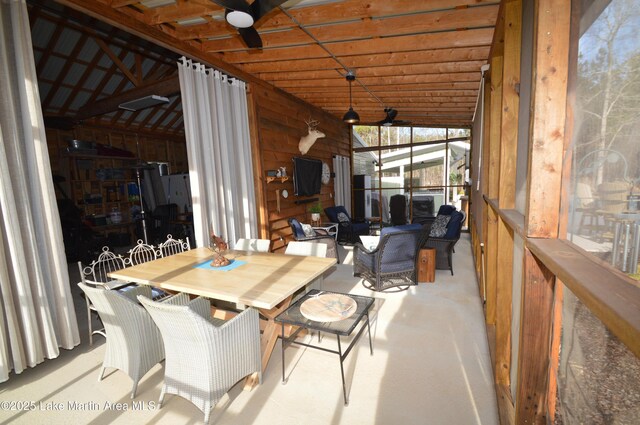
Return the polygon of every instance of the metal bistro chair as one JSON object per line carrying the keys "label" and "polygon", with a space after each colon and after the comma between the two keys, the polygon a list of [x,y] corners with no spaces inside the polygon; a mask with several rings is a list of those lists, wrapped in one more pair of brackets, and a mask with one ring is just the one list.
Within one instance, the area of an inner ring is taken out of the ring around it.
{"label": "metal bistro chair", "polygon": [[168,233],[166,241],[158,245],[158,255],[161,257],[165,257],[173,255],[187,251],[191,249],[190,247],[189,238],[184,241],[181,239],[173,239],[172,235]]}
{"label": "metal bistro chair", "polygon": [[257,309],[249,308],[226,322],[210,317],[210,302],[204,298],[198,298],[183,306],[176,306],[155,302],[143,296],[137,298],[147,310],[160,330],[163,340],[166,354],[165,375],[159,402],[161,407],[166,394],[179,395],[195,405],[204,413],[204,422],[208,423],[211,411],[224,394],[241,379],[257,372],[262,383],[259,320]]}
{"label": "metal bistro chair", "polygon": [[[147,286],[133,287],[123,292],[109,290],[102,287],[92,287],[81,283],[77,283],[98,313],[105,327],[106,337],[105,355],[100,373],[99,380],[103,379],[106,368],[114,368],[125,372],[133,381],[131,399],[135,398],[138,382],[153,366],[165,358],[162,339],[159,330],[145,309],[137,303],[137,295],[151,296],[151,288]],[[184,305],[189,302],[189,297],[185,294],[180,294],[163,301],[169,304]]]}
{"label": "metal bistro chair", "polygon": [[[109,278],[108,273],[122,269],[126,267],[126,263],[123,257],[112,252],[107,246],[102,248],[102,252],[96,260],[92,261],[90,265],[84,267],[80,261],[78,265],[81,279],[81,283],[91,287],[99,287],[110,290],[119,290],[128,286],[133,285],[133,283]],[[92,312],[96,311],[89,299],[85,297],[87,312],[89,339],[89,343],[92,347],[94,334],[99,334],[106,337],[104,329],[93,330],[92,317]]]}
{"label": "metal bistro chair", "polygon": [[[158,249],[152,245],[146,244],[139,238],[136,245],[128,251],[129,256],[125,258],[125,264],[128,266],[133,266],[155,260],[160,256]],[[171,295],[158,288],[153,287],[152,290],[152,295],[154,300],[158,300]]]}

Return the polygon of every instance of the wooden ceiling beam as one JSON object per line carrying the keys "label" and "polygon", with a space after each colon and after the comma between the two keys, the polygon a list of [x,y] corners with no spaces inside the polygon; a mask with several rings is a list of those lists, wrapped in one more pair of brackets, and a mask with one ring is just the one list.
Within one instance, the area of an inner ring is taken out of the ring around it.
{"label": "wooden ceiling beam", "polygon": [[63,31],[64,27],[60,24],[56,22],[56,28],[51,36],[48,40],[48,45],[53,47],[49,49],[46,49],[36,66],[36,71],[37,75],[41,75],[45,65],[47,64],[54,50],[54,48],[58,41]]}
{"label": "wooden ceiling beam", "polygon": [[[480,78],[480,74],[473,72],[466,73],[434,74],[382,77],[370,77],[358,78],[353,86],[358,85],[357,81],[360,81],[370,89],[374,89],[377,86],[387,86],[394,85],[411,84],[443,82],[474,82],[479,86]],[[347,85],[346,81],[341,76],[333,79],[323,79],[304,81],[305,80],[283,81],[274,82],[274,85],[281,88],[296,87],[326,87]]]}
{"label": "wooden ceiling beam", "polygon": [[[392,65],[384,67],[366,68],[355,70],[356,78],[371,77],[396,76],[401,75],[406,76],[413,75],[436,74],[466,72],[477,72],[480,76],[480,71],[483,61],[470,61],[466,62],[455,62],[432,64],[408,65]],[[298,72],[266,73],[257,74],[257,76],[267,81],[302,80],[332,78],[345,75],[346,71],[340,70],[302,71]]]}
{"label": "wooden ceiling beam", "polygon": [[[431,98],[381,98],[380,99],[385,105],[394,106],[401,104],[430,105],[447,105],[468,106],[475,107],[476,99],[472,97],[458,98],[445,97]],[[348,96],[342,99],[338,99],[334,98],[316,98],[304,99],[314,104],[325,106],[333,104],[348,104]],[[352,104],[361,104],[369,99],[363,98],[359,99],[354,99]],[[380,104],[375,98],[369,98],[371,103]]]}
{"label": "wooden ceiling beam", "polygon": [[[365,19],[372,17],[390,17],[415,13],[437,12],[448,9],[454,9],[459,6],[470,6],[493,5],[500,3],[495,0],[434,0],[426,1],[404,0],[396,0],[392,2],[372,2],[368,0],[349,0],[341,2],[300,8],[287,11],[297,20],[305,26],[324,25],[349,20]],[[178,39],[204,39],[210,37],[224,36],[229,33],[228,24],[223,21],[175,29]],[[260,21],[257,30],[262,31],[295,27],[296,26],[284,13],[274,13],[273,15]],[[345,10],[349,11],[349,15],[345,17]]]}
{"label": "wooden ceiling beam", "polygon": [[[381,87],[374,90],[377,94],[377,90],[388,91],[393,91],[404,92],[418,90],[477,90],[479,86],[479,82],[436,82],[432,83],[418,83],[410,85],[401,85]],[[286,89],[286,91],[295,95],[301,92],[307,93],[318,92],[328,93],[329,92],[341,92],[346,86],[346,81],[344,86],[338,86],[340,85],[321,87],[291,87]],[[360,88],[358,89],[365,93],[365,91]],[[354,94],[356,89],[354,85]]]}
{"label": "wooden ceiling beam", "polygon": [[[462,28],[472,28],[493,27],[497,17],[498,5],[492,5],[485,7],[458,10],[456,9],[381,19],[366,19],[355,21],[343,21],[332,24],[306,28],[314,37],[324,43],[345,41],[369,38],[422,34],[456,30]],[[260,33],[264,48],[290,46],[304,44],[313,44],[314,40],[306,33],[297,26],[289,29],[272,32]],[[248,50],[240,35],[234,34],[229,38],[207,41],[203,41],[202,48],[206,51],[221,51]]]}
{"label": "wooden ceiling beam", "polygon": [[143,13],[145,22],[150,25],[158,25],[163,23],[195,18],[210,14],[222,12],[225,10],[211,1],[207,0],[190,0],[187,2],[181,2],[171,5],[147,9]]}
{"label": "wooden ceiling beam", "polygon": [[[408,35],[384,38],[334,43],[330,43],[324,46],[337,57],[408,51],[423,50],[427,45],[429,49],[439,49],[459,47],[489,46],[493,35],[493,28],[476,29],[417,35],[413,36]],[[329,56],[318,44],[298,47],[265,49],[259,52],[235,52],[223,53],[223,60],[234,64],[241,63],[282,60],[293,60],[303,58],[320,58]]]}
{"label": "wooden ceiling beam", "polygon": [[237,77],[247,82],[252,82],[260,85],[265,83],[237,67],[222,60],[219,55],[203,52],[194,46],[180,41],[153,27],[146,24],[139,19],[126,14],[105,4],[97,2],[88,2],[84,0],[55,0],[57,2],[130,33],[143,39],[151,41],[160,46],[190,58],[197,58],[201,63],[221,70],[233,77]]}
{"label": "wooden ceiling beam", "polygon": [[111,7],[115,8],[119,8],[138,3],[141,1],[139,0],[111,0]]}
{"label": "wooden ceiling beam", "polygon": [[167,79],[156,81],[152,83],[140,86],[133,90],[113,96],[101,101],[96,102],[82,109],[75,118],[79,120],[85,119],[93,116],[100,115],[118,110],[118,106],[122,103],[150,95],[171,96],[180,92],[178,77],[172,77]]}
{"label": "wooden ceiling beam", "polygon": [[[156,54],[150,53],[144,49],[117,38],[99,33],[92,28],[88,26],[79,25],[71,20],[62,18],[56,15],[52,15],[44,9],[40,8],[38,9],[45,12],[40,14],[41,18],[53,23],[75,30],[89,37],[101,39],[110,45],[116,46],[122,49],[129,50],[133,53],[137,53],[143,56],[158,62],[169,62],[172,61]],[[97,18],[93,16],[95,20]]]}
{"label": "wooden ceiling beam", "polygon": [[[486,63],[490,47],[485,45],[480,47],[440,49],[403,52],[395,52],[370,55],[349,56],[339,59],[350,69],[383,67],[397,65],[406,65],[449,62],[482,61]],[[326,69],[341,69],[340,65],[332,58],[322,59],[303,59],[268,62],[259,62],[247,63],[240,65],[245,71],[256,74],[261,73],[272,73],[303,71],[312,71]]]}
{"label": "wooden ceiling beam", "polygon": [[108,45],[101,39],[97,37],[96,42],[99,46],[109,57],[118,68],[135,86],[139,86],[141,83],[136,77],[128,68],[118,57]]}
{"label": "wooden ceiling beam", "polygon": [[68,75],[69,71],[74,63],[73,59],[78,55],[86,43],[88,38],[83,37],[79,37],[77,40],[75,45],[71,51],[68,58],[62,67],[59,71],[56,79],[53,83],[45,99],[42,101],[43,109],[45,109],[51,102],[61,86],[62,83]]}
{"label": "wooden ceiling beam", "polygon": [[176,113],[176,109],[181,103],[181,97],[177,96],[167,107],[165,111],[156,121],[151,127],[151,130],[156,130],[172,113]]}
{"label": "wooden ceiling beam", "polygon": [[[387,98],[403,98],[407,96],[413,96],[419,98],[433,99],[446,98],[453,98],[457,99],[462,98],[477,99],[477,90],[443,91],[426,91],[422,90],[404,94],[400,93],[397,91],[376,91],[375,94],[383,100]],[[301,92],[295,94],[302,99],[330,99],[335,98],[338,92],[328,93],[317,92],[313,93],[306,93]],[[371,97],[369,93],[365,92],[360,93],[353,93],[353,98],[366,97]],[[349,95],[347,88],[342,92],[345,96]]]}

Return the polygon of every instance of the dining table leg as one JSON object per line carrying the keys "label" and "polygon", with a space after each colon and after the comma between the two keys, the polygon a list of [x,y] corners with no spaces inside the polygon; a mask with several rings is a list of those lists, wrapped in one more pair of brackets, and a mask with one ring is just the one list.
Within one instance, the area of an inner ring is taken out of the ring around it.
{"label": "dining table leg", "polygon": [[[261,361],[262,371],[264,373],[276,344],[278,337],[278,326],[275,321],[275,317],[288,308],[292,300],[292,296],[289,296],[274,308],[272,309],[258,309],[261,315],[268,320],[261,337],[261,351],[262,357]],[[254,373],[246,379],[243,390],[251,390],[259,384],[258,374]]]}

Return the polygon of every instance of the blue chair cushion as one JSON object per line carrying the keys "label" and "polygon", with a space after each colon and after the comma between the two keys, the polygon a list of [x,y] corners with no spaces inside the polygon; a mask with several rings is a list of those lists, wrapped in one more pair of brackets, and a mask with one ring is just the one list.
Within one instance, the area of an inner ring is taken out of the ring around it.
{"label": "blue chair cushion", "polygon": [[352,223],[352,232],[357,235],[361,235],[362,234],[366,235],[369,234],[370,228],[369,223]]}
{"label": "blue chair cushion", "polygon": [[421,224],[414,223],[416,224],[408,224],[396,226],[389,227],[385,227],[381,230],[380,235],[381,237],[387,234],[392,233],[403,231],[419,230],[423,229]]}
{"label": "blue chair cushion", "polygon": [[340,213],[344,213],[345,214],[350,218],[344,206],[336,206],[332,207],[329,207],[325,209],[325,213],[331,222],[337,223],[339,222],[338,218],[338,214]]}
{"label": "blue chair cushion", "polygon": [[443,204],[445,205],[441,205],[438,211],[437,215],[451,215],[452,212],[456,211],[456,207],[451,205],[449,205]]}
{"label": "blue chair cushion", "polygon": [[444,236],[445,239],[455,239],[459,237],[462,224],[462,219],[463,221],[464,216],[461,212],[455,211],[451,213],[449,223],[447,224],[447,228],[446,232]]}

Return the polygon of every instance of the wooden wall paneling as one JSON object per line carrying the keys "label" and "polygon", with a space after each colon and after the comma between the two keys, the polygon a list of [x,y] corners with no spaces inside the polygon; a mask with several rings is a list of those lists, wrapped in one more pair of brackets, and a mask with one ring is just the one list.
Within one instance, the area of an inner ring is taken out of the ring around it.
{"label": "wooden wall paneling", "polygon": [[[511,0],[506,3],[504,9],[504,48],[501,120],[500,143],[500,158],[498,200],[501,209],[513,209],[515,205],[516,184],[515,179],[516,171],[518,124],[519,97],[518,92],[520,73],[522,6],[521,0]],[[497,238],[498,246],[496,296],[496,362],[495,373],[496,383],[510,386],[511,354],[511,330],[513,267],[513,231],[501,217],[498,221]]]}
{"label": "wooden wall paneling", "polygon": [[530,132],[528,191],[526,212],[526,229],[528,237],[556,238],[558,234],[563,158],[566,111],[571,0],[538,0],[535,5],[534,42],[531,127]]}
{"label": "wooden wall paneling", "polygon": [[555,276],[533,254],[529,249],[525,247],[524,262],[524,283],[522,296],[521,329],[521,334],[519,346],[518,377],[516,396],[516,424],[546,424],[548,420],[547,415],[547,407],[552,326],[553,322]]}
{"label": "wooden wall paneling", "polygon": [[[336,154],[349,155],[350,150],[347,129],[343,122],[325,112],[302,101],[283,94],[277,90],[259,86],[252,86],[252,95],[255,111],[260,159],[262,166],[261,178],[263,178],[265,226],[269,234],[267,237],[272,240],[272,250],[277,252],[285,248],[287,241],[292,240],[291,231],[287,222],[288,218],[295,217],[304,222],[310,222],[309,204],[296,204],[295,200],[306,199],[294,196],[293,181],[293,168],[292,157],[301,155],[298,149],[299,138],[306,135],[308,130],[305,121],[312,119],[319,121],[318,129],[325,133],[326,137],[317,140],[305,156],[321,160],[332,166],[332,156]],[[285,166],[290,179],[283,183],[275,181],[267,185],[265,177],[267,170],[273,170]],[[311,196],[319,198],[325,208],[333,205],[333,180],[327,185],[322,185],[320,194]],[[280,199],[280,212],[277,211],[276,189],[282,191],[284,188],[289,192],[289,197]]]}
{"label": "wooden wall paneling", "polygon": [[563,284],[556,276],[556,281],[554,295],[554,303],[552,329],[550,353],[549,376],[547,407],[548,417],[553,421],[555,417],[556,408],[559,359],[561,347],[562,331],[563,288]]}

